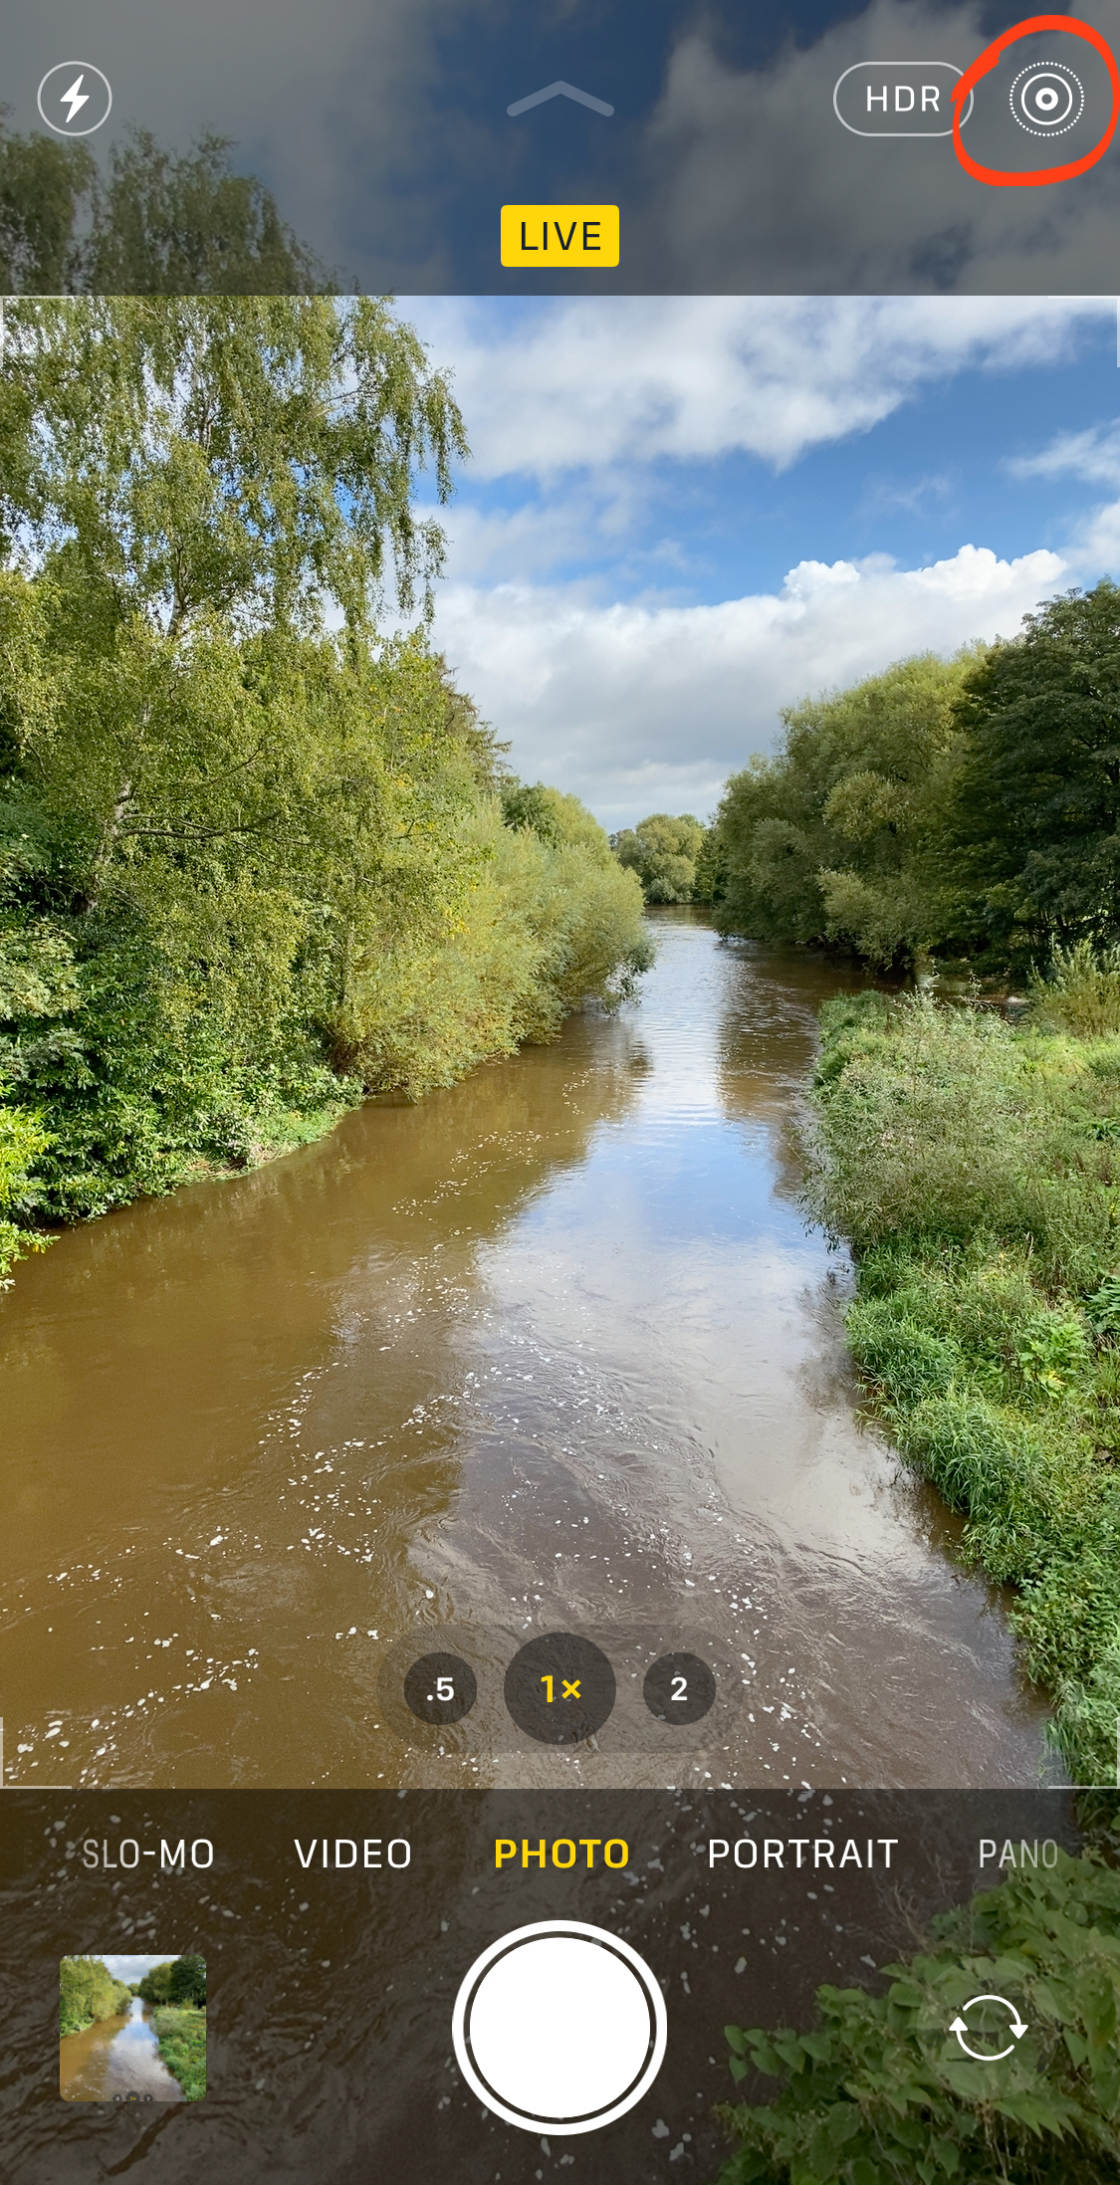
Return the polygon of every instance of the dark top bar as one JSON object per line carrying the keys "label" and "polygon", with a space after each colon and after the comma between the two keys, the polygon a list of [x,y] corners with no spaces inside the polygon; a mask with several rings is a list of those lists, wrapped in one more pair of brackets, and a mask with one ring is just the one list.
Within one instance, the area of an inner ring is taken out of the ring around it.
{"label": "dark top bar", "polygon": [[[1114,125],[1117,88],[1107,46],[1120,47],[1120,0],[1094,7],[1090,23],[1107,50],[1070,28],[1014,39],[961,103],[960,147],[973,167],[1008,177],[1085,166],[1060,182],[979,179],[953,145],[953,88],[990,41],[1015,28],[1016,12],[886,0],[862,11],[801,0],[779,12],[723,0],[687,7],[668,0],[587,0],[530,9],[514,0],[299,0],[249,12],[215,0],[155,11],[128,0],[52,0],[32,11],[3,0],[6,116],[0,148],[0,285],[8,291],[87,289],[105,292],[334,288],[415,293],[1111,293],[1117,286],[1117,144],[1084,166]],[[508,206],[506,259],[498,254],[501,207]]]}

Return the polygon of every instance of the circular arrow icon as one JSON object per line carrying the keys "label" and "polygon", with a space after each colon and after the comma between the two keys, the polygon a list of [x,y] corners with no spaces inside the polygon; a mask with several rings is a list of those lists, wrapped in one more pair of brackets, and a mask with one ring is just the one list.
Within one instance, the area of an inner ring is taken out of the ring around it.
{"label": "circular arrow icon", "polygon": [[[1028,2030],[1027,2025],[1021,2020],[1016,2006],[1005,1997],[991,1994],[980,1994],[972,1998],[962,2006],[961,2011],[951,2024],[949,2030],[954,2034],[963,2053],[975,2061],[992,2062],[1002,2060],[1014,2053],[1016,2044]],[[965,2036],[969,2030],[964,2014],[981,2003],[996,2003],[1009,2013],[1010,2023],[1008,2029],[1012,2037],[1010,2044],[996,2052],[980,2052],[969,2046]]]}

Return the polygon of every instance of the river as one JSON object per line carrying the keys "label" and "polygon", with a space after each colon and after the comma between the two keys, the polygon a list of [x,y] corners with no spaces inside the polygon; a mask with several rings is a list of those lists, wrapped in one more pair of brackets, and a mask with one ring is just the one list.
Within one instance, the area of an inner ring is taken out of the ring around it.
{"label": "river", "polygon": [[[959,1564],[954,1521],[900,1466],[863,1410],[845,1356],[839,1312],[851,1269],[807,1221],[798,1200],[797,1120],[820,1000],[847,982],[829,963],[722,944],[699,916],[657,916],[658,961],[634,1004],[570,1020],[557,1044],[489,1065],[418,1105],[373,1100],[319,1143],[238,1179],[206,1182],[69,1232],[20,1269],[0,1312],[5,1508],[2,1673],[6,1781],[19,1784],[287,1785],[523,1781],[934,1784],[1030,1783],[1043,1767],[1043,1706],[1021,1679],[999,1595]],[[632,1751],[495,1753],[464,1734],[415,1745],[385,1699],[384,1666],[453,1625],[473,1627],[479,1661],[499,1664],[531,1630],[566,1628],[687,1637],[741,1666],[741,1698],[714,1751],[692,1741],[673,1761]]]}
{"label": "river", "polygon": [[145,2003],[133,1996],[128,2013],[94,2023],[81,2032],[60,2039],[60,2091],[64,2099],[80,2101],[112,2101],[115,2097],[133,2095],[159,2101],[181,2101],[183,2091],[160,2057],[156,2036]]}

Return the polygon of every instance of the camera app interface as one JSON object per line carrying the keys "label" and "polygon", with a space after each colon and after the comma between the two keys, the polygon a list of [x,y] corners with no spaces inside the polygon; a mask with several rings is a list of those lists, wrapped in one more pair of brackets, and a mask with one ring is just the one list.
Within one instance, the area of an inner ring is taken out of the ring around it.
{"label": "camera app interface", "polygon": [[924,0],[756,9],[597,0],[145,11],[124,0],[7,5],[0,145],[0,1949],[3,2175],[12,2183],[421,2185],[1093,2185],[1120,2173],[1120,731],[1119,10],[1039,16]]}

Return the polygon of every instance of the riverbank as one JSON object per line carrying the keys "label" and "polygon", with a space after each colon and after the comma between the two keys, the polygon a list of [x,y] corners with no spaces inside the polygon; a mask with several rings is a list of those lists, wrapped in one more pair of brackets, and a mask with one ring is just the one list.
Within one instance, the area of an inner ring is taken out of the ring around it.
{"label": "riverbank", "polygon": [[1029,1672],[1054,1698],[1052,1735],[1074,1780],[1088,1785],[1112,1779],[1120,1695],[1120,1036],[1076,1037],[1029,1022],[1016,1029],[988,1010],[942,1007],[926,997],[866,994],[825,1004],[814,1093],[821,1138],[813,1195],[831,1231],[851,1241],[859,1290],[845,1317],[852,1352],[903,1455],[966,1520],[965,1552],[991,1578],[1016,1590],[1013,1618]]}
{"label": "riverbank", "polygon": [[176,2007],[168,2005],[155,2008],[151,2015],[161,2058],[182,2088],[184,2099],[190,2101],[200,2099],[206,2092],[206,2009],[199,2007]]}

